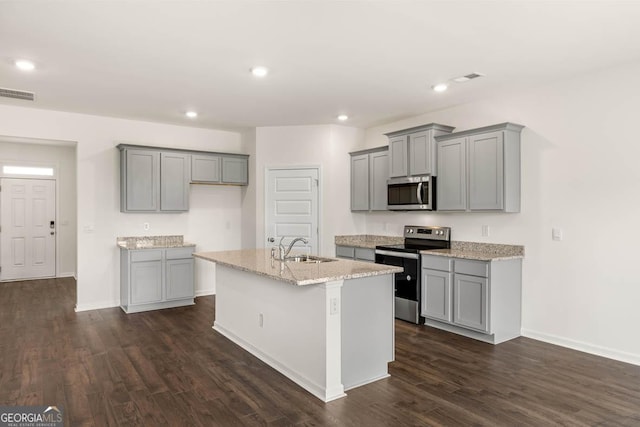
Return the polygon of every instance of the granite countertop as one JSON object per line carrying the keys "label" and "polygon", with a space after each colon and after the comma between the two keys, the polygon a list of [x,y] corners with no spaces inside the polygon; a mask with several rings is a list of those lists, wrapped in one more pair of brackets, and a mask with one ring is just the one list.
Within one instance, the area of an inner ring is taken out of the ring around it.
{"label": "granite countertop", "polygon": [[378,264],[340,259],[328,262],[316,263],[304,263],[272,261],[270,249],[250,249],[242,250],[194,253],[193,256],[229,267],[299,286],[317,284],[332,281],[354,279],[402,272],[403,268]]}
{"label": "granite countertop", "polygon": [[[425,254],[450,257],[456,258],[486,261],[494,261],[524,258],[524,246],[474,242],[456,241],[451,241],[451,249],[424,250],[420,253]],[[335,245],[351,246],[375,249],[375,245],[401,244],[405,241],[403,237],[368,235],[352,235],[348,236],[335,236]]]}
{"label": "granite countertop", "polygon": [[368,235],[342,235],[340,236],[335,236],[335,245],[348,246],[372,249],[379,245],[392,245],[404,243],[404,237],[392,236]]}
{"label": "granite countertop", "polygon": [[117,237],[117,246],[122,249],[134,250],[135,249],[154,249],[169,248],[192,247],[196,245],[192,243],[184,242],[183,236],[179,235],[171,235],[167,236],[143,236],[121,237]]}

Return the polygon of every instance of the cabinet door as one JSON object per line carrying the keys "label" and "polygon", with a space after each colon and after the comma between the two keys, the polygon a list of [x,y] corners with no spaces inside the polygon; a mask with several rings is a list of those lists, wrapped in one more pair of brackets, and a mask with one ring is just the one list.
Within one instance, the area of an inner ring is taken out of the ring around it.
{"label": "cabinet door", "polygon": [[470,136],[468,141],[469,151],[469,210],[502,210],[504,206],[504,176],[503,147],[504,141],[502,131]]}
{"label": "cabinet door", "polygon": [[467,195],[466,190],[467,186],[466,163],[466,138],[463,137],[445,141],[441,141],[437,143],[437,162],[438,166],[437,189],[437,210],[443,210],[453,211],[460,210],[466,210],[467,204]]}
{"label": "cabinet door", "polygon": [[160,195],[160,210],[165,211],[188,211],[189,199],[190,163],[190,158],[188,154],[169,152],[161,152]]}
{"label": "cabinet door", "polygon": [[222,157],[222,182],[224,183],[246,185],[248,184],[248,159],[240,157]]}
{"label": "cabinet door", "polygon": [[365,211],[369,210],[369,154],[363,154],[361,155],[356,155],[351,157],[351,211]]}
{"label": "cabinet door", "polygon": [[434,161],[435,153],[433,153],[433,142],[431,136],[431,132],[427,131],[413,133],[409,135],[409,170],[408,168],[409,175],[413,175],[434,174],[436,165]]}
{"label": "cabinet door", "polygon": [[342,246],[336,246],[336,257],[341,258],[354,259],[354,247]]}
{"label": "cabinet door", "polygon": [[125,196],[122,201],[121,209],[123,212],[132,211],[157,211],[159,207],[160,158],[158,151],[146,150],[138,150],[128,149],[123,152],[124,160],[124,165],[121,178]]}
{"label": "cabinet door", "polygon": [[447,322],[452,322],[452,316],[451,303],[452,291],[451,280],[452,274],[448,272],[428,269],[423,269],[422,274],[422,298],[421,315],[425,317]]}
{"label": "cabinet door", "polygon": [[170,300],[177,299],[194,298],[194,260],[190,258],[188,259],[184,259],[166,260],[166,274],[165,278],[166,294],[165,299]]}
{"label": "cabinet door", "polygon": [[387,210],[387,181],[389,177],[389,168],[388,151],[382,151],[369,154],[370,186],[370,209],[380,211]]}
{"label": "cabinet door", "polygon": [[408,163],[407,140],[407,136],[405,135],[394,137],[389,139],[389,177],[402,177],[408,175]]}
{"label": "cabinet door", "polygon": [[355,254],[354,256],[356,260],[371,262],[375,262],[375,251],[374,249],[362,248],[355,248]]}
{"label": "cabinet door", "polygon": [[191,156],[191,181],[193,182],[220,183],[220,156],[195,155],[195,154]]}
{"label": "cabinet door", "polygon": [[162,301],[162,260],[154,261],[132,262],[130,268],[130,300],[131,304],[138,304],[158,302]]}
{"label": "cabinet door", "polygon": [[454,324],[484,332],[489,332],[488,282],[488,279],[479,277],[461,274],[454,274]]}

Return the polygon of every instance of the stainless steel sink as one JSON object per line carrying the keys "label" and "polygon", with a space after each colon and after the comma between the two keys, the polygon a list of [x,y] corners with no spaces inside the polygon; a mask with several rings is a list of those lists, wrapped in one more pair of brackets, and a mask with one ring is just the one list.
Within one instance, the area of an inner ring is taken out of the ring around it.
{"label": "stainless steel sink", "polygon": [[329,258],[325,258],[311,255],[296,255],[294,256],[290,256],[284,259],[286,262],[307,263],[320,263],[336,261],[336,259]]}

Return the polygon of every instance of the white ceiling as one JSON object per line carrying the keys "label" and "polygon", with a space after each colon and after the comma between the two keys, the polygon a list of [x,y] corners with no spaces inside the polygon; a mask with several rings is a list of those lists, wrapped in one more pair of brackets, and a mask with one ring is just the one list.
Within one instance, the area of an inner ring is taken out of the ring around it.
{"label": "white ceiling", "polygon": [[[531,87],[552,80],[563,79],[640,59],[640,1],[458,1],[320,1],[241,1],[54,1],[0,1],[0,87],[36,92],[36,102],[0,98],[0,103],[178,124],[225,129],[261,126],[336,123],[339,112],[350,115],[348,125],[366,127],[495,95]],[[485,73],[486,77],[462,84],[455,84],[445,93],[434,93],[429,87],[435,83],[472,72]],[[36,61],[38,69],[30,73],[19,72],[12,64],[17,57]],[[272,70],[267,78],[258,81],[248,71],[258,63]],[[187,109],[195,109],[201,114],[195,121],[182,116]]]}

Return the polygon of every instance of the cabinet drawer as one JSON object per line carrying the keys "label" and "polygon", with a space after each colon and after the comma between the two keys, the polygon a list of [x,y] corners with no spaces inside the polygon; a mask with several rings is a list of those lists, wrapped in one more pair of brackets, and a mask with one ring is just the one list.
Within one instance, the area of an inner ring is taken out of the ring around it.
{"label": "cabinet drawer", "polygon": [[489,267],[489,263],[484,261],[466,260],[461,259],[459,260],[455,260],[454,267],[456,273],[466,274],[469,275],[483,277],[488,277]]}
{"label": "cabinet drawer", "polygon": [[166,260],[175,259],[180,259],[191,258],[193,253],[194,249],[193,247],[186,247],[182,248],[174,248],[166,249]]}
{"label": "cabinet drawer", "polygon": [[448,271],[452,271],[452,265],[453,259],[445,257],[438,256],[422,255],[422,267],[435,270]]}
{"label": "cabinet drawer", "polygon": [[371,261],[371,262],[375,261],[375,250],[366,248],[355,248],[355,258],[358,260]]}
{"label": "cabinet drawer", "polygon": [[132,251],[130,255],[130,262],[139,262],[161,260],[162,258],[162,250],[156,249],[151,250],[147,249],[147,250]]}
{"label": "cabinet drawer", "polygon": [[355,252],[353,247],[341,246],[336,246],[336,255],[337,257],[348,258],[352,258],[353,260]]}

